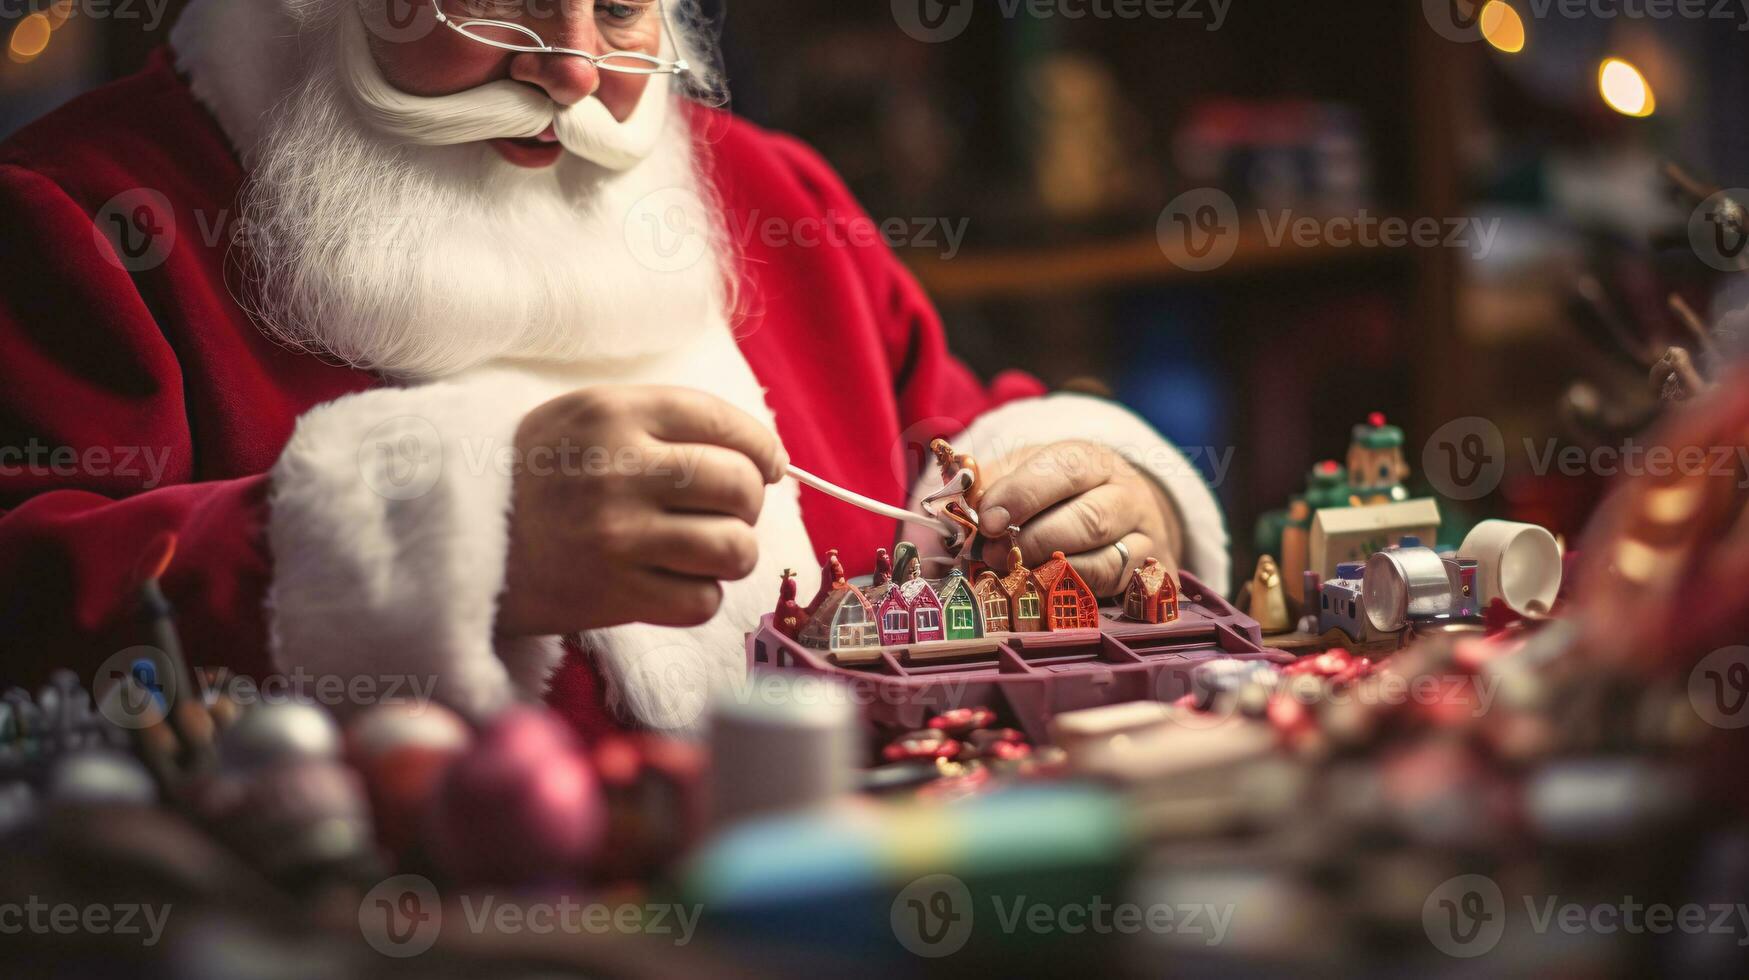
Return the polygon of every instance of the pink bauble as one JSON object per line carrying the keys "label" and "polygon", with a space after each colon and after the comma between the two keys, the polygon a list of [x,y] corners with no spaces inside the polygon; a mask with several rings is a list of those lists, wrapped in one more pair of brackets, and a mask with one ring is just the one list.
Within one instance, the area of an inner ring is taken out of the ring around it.
{"label": "pink bauble", "polygon": [[575,878],[601,843],[607,818],[595,774],[557,717],[543,710],[518,708],[505,713],[488,726],[474,747],[451,764],[439,792],[430,832],[430,856],[443,871],[462,883],[512,884]]}

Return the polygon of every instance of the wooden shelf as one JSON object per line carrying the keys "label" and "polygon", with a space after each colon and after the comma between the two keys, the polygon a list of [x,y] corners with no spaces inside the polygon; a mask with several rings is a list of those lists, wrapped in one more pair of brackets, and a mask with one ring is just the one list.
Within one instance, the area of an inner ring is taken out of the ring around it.
{"label": "wooden shelf", "polygon": [[968,301],[1063,294],[1120,286],[1204,281],[1275,270],[1293,270],[1380,259],[1414,250],[1355,244],[1340,246],[1326,242],[1304,247],[1285,235],[1272,243],[1262,224],[1253,223],[1242,228],[1231,259],[1216,269],[1192,272],[1177,261],[1186,256],[1169,256],[1153,234],[1127,236],[1101,241],[1026,249],[995,249],[967,251],[949,260],[926,254],[905,255],[905,260],[934,300],[941,301]]}

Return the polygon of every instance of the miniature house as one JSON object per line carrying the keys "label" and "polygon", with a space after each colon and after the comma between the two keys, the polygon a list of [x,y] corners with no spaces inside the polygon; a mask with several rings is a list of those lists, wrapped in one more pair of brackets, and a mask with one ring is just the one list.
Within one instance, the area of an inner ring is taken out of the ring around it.
{"label": "miniature house", "polygon": [[798,638],[801,643],[810,647],[832,651],[855,649],[879,646],[881,641],[876,628],[875,613],[863,592],[853,585],[844,584],[830,592],[801,629]]}
{"label": "miniature house", "polygon": [[1002,587],[1009,600],[1009,629],[1013,632],[1027,632],[1040,631],[1047,628],[1043,614],[1043,600],[1044,592],[1033,572],[1024,565],[1019,547],[1011,547],[1008,573],[1001,580]]}
{"label": "miniature house", "polygon": [[1033,573],[1036,585],[1044,600],[1044,628],[1051,630],[1094,629],[1098,627],[1098,602],[1091,590],[1072,567],[1063,553],[1059,551]]}
{"label": "miniature house", "polygon": [[979,574],[972,588],[972,594],[978,605],[985,635],[1010,631],[1010,600],[1001,578],[994,571],[986,570]]}
{"label": "miniature house", "polygon": [[960,570],[954,568],[946,578],[940,581],[935,590],[939,598],[945,639],[975,639],[985,635],[980,614],[980,601],[974,593],[970,582]]}
{"label": "miniature house", "polygon": [[910,642],[929,642],[943,639],[945,635],[943,624],[942,605],[934,588],[914,570],[911,577],[894,589],[892,595],[904,604],[910,618]]}
{"label": "miniature house", "polygon": [[1179,619],[1179,591],[1177,581],[1156,558],[1148,557],[1133,575],[1125,592],[1124,609],[1126,618],[1145,623],[1168,623]]}

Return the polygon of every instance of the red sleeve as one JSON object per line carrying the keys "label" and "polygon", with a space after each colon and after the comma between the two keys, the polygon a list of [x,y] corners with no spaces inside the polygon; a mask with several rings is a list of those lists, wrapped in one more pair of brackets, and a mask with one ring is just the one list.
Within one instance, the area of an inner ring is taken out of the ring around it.
{"label": "red sleeve", "polygon": [[[876,309],[900,415],[899,427],[907,432],[919,420],[945,418],[958,420],[962,428],[984,412],[1010,401],[1044,394],[1046,389],[1038,380],[1020,371],[1001,372],[987,387],[949,350],[939,314],[915,278],[883,240],[850,250]],[[793,138],[773,133],[769,138],[807,188],[819,198],[822,213],[879,229],[879,224],[869,217],[830,165],[810,148]]]}
{"label": "red sleeve", "polygon": [[92,217],[53,182],[31,170],[0,166],[0,212],[8,216],[0,235],[0,360],[6,380],[0,387],[0,678],[9,683],[36,684],[54,667],[72,667],[88,682],[103,660],[129,646],[150,642],[150,632],[138,623],[137,567],[156,535],[171,530],[180,540],[163,586],[178,613],[189,662],[260,673],[267,666],[263,598],[270,570],[261,532],[266,516],[267,476],[198,483],[181,367],[133,279],[94,230]]}

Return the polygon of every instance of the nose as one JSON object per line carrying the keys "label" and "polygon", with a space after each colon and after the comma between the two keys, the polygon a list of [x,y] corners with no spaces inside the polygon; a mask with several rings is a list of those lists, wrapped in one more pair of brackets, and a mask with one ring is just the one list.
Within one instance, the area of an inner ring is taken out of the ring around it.
{"label": "nose", "polygon": [[[600,86],[600,70],[586,59],[560,54],[519,53],[512,60],[509,73],[513,79],[540,87],[556,103],[567,106],[579,103],[594,93]],[[601,43],[592,15],[579,16],[564,15],[540,32],[547,44],[580,51],[599,52]]]}

